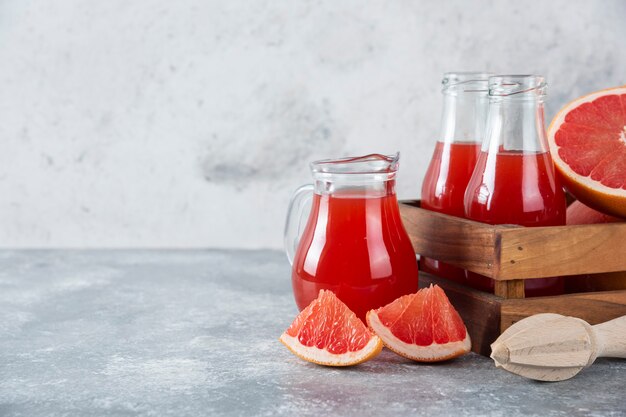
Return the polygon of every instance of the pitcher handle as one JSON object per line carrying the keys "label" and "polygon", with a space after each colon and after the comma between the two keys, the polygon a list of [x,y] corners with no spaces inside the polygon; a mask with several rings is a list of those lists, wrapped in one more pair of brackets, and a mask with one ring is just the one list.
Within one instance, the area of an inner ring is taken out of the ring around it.
{"label": "pitcher handle", "polygon": [[294,192],[289,205],[284,232],[284,242],[286,254],[289,262],[292,265],[302,232],[301,228],[302,218],[306,207],[309,206],[313,196],[314,187],[311,183],[300,187]]}

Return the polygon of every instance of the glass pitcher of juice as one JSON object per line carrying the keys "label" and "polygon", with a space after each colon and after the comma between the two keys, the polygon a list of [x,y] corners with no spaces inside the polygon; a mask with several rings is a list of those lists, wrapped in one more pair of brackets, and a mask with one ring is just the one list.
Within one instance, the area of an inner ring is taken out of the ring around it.
{"label": "glass pitcher of juice", "polygon": [[[423,182],[421,192],[421,207],[429,210],[464,218],[464,193],[473,171],[483,138],[488,106],[488,79],[491,74],[480,72],[450,72],[444,74],[442,82],[442,92],[444,100],[440,137],[436,143],[433,155]],[[420,261],[421,270],[459,282],[465,282],[465,270],[434,259],[422,257]]]}
{"label": "glass pitcher of juice", "polygon": [[[467,218],[491,224],[512,224],[524,226],[553,226],[565,224],[566,202],[564,192],[555,171],[547,143],[544,120],[544,99],[547,91],[544,77],[531,75],[511,75],[507,76],[494,76],[489,79],[489,107],[486,134],[476,166],[465,194],[465,213]],[[530,279],[525,281],[526,296],[553,295],[562,293],[563,285],[562,278]],[[494,283],[492,279],[468,271],[468,284],[476,288],[493,292]]]}
{"label": "glass pitcher of juice", "polygon": [[[292,285],[297,306],[301,310],[317,297],[320,289],[332,290],[363,321],[368,310],[380,307],[403,295],[416,292],[418,287],[418,271],[416,257],[410,241],[401,221],[395,189],[395,179],[398,167],[399,155],[389,156],[374,154],[361,157],[318,161],[311,164],[314,185],[304,186],[297,190],[292,199],[288,213],[285,231],[285,243],[287,255],[292,267]],[[307,200],[313,198],[308,219],[301,236],[298,229]]]}

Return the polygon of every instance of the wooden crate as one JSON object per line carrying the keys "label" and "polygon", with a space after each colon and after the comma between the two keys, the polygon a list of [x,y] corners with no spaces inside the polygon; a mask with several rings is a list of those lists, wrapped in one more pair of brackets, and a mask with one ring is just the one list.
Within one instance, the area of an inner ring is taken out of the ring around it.
{"label": "wooden crate", "polygon": [[[495,280],[495,294],[486,293],[425,273],[420,273],[420,286],[436,283],[442,286],[466,323],[473,342],[472,350],[483,355],[490,355],[490,345],[506,328],[523,318],[538,313],[550,312],[579,317],[594,325],[626,314],[626,223],[526,228],[512,225],[490,225],[433,212],[419,208],[419,201],[406,201],[399,205],[405,227],[418,254],[440,260],[468,270],[488,276]],[[606,291],[566,294],[559,296],[524,298],[524,280],[544,277],[581,275],[579,274],[601,274],[593,277],[609,277],[618,284],[613,291]]]}

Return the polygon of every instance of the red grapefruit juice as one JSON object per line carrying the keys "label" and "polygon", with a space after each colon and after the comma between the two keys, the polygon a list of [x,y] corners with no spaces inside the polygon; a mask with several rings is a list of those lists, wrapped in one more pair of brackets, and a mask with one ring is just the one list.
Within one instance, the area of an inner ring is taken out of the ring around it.
{"label": "red grapefruit juice", "polygon": [[317,296],[320,289],[332,290],[363,321],[367,311],[387,304],[402,295],[416,292],[418,274],[416,257],[408,236],[401,222],[396,195],[390,193],[377,197],[347,192],[328,195],[314,194],[311,213],[297,250],[292,271],[292,284],[297,305],[301,311]]}
{"label": "red grapefruit juice", "polygon": [[[433,211],[464,218],[464,194],[473,172],[480,149],[480,143],[465,143],[461,142],[445,143],[438,141],[432,158],[425,176],[421,192],[421,207]],[[421,269],[430,273],[460,282],[465,281],[465,270],[430,258],[421,258]]]}
{"label": "red grapefruit juice", "polygon": [[[482,175],[474,175],[468,185],[465,200],[465,213],[467,218],[490,224],[512,224],[524,226],[556,226],[565,224],[566,203],[559,179],[555,174],[551,158],[548,152],[533,153],[509,151],[490,155],[486,152],[481,152],[475,170]],[[535,296],[561,294],[563,289],[562,278],[547,278],[525,280],[526,296]],[[493,292],[494,283],[492,279],[468,271],[468,283],[475,288]]]}

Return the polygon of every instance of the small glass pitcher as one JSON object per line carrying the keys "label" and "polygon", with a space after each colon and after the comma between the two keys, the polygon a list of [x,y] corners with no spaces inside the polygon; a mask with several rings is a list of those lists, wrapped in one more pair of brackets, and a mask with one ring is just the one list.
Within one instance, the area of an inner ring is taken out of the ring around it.
{"label": "small glass pitcher", "polygon": [[[332,290],[363,321],[368,310],[385,305],[400,296],[418,291],[418,270],[415,253],[401,220],[395,189],[395,179],[398,168],[399,154],[389,156],[373,154],[366,156],[314,162],[310,165],[315,184],[302,186],[295,192],[289,207],[284,235],[287,255],[292,267],[292,285],[297,306],[301,310],[316,298],[320,289]],[[304,231],[300,233],[301,219],[312,197],[311,208]]]}

